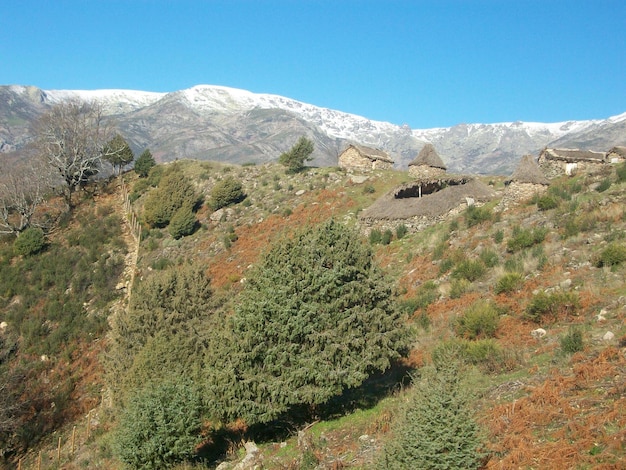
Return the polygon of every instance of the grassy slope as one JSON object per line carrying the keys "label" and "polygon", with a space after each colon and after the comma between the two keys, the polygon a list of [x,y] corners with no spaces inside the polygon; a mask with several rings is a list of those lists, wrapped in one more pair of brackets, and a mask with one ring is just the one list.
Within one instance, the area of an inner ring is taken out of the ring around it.
{"label": "grassy slope", "polygon": [[[416,327],[415,347],[406,363],[413,368],[428,362],[432,351],[444,341],[455,337],[453,322],[476,299],[492,299],[502,312],[494,340],[505,354],[494,361],[477,364],[474,380],[479,396],[476,406],[492,455],[488,468],[618,468],[626,453],[626,359],[624,355],[626,308],[625,266],[595,268],[593,261],[610,240],[624,245],[626,184],[614,184],[602,194],[592,189],[595,179],[581,177],[574,181],[556,182],[558,207],[540,212],[535,204],[522,204],[469,228],[463,215],[375,249],[378,261],[397,279],[403,300],[419,298],[427,284],[436,286],[436,301],[413,312],[412,322],[429,328]],[[141,244],[138,274],[147,275],[167,260],[172,264],[190,256],[206,260],[208,272],[218,293],[235,294],[247,268],[259,258],[269,243],[301,224],[316,223],[331,217],[355,224],[358,212],[388,190],[407,179],[407,175],[395,172],[377,173],[364,183],[353,184],[349,176],[335,169],[315,169],[288,177],[279,166],[231,167],[213,163],[183,162],[185,170],[207,196],[214,181],[230,174],[243,182],[248,201],[225,211],[220,220],[214,220],[205,206],[198,214],[203,227],[193,235],[175,242],[163,231],[151,231]],[[392,438],[390,427],[404,393],[399,390],[372,408],[365,408],[336,419],[317,423],[305,430],[309,443],[308,461],[319,461],[325,469],[336,465],[364,468],[387,438]],[[537,291],[564,289],[577,295],[579,308],[560,311],[538,323],[528,320],[523,313]],[[266,468],[297,468],[304,458],[294,435],[283,444],[260,444]],[[63,468],[114,468],[104,434]],[[513,253],[506,249],[516,227],[547,228],[545,240],[531,248]],[[452,274],[463,260],[478,260],[489,250],[492,260],[484,275],[475,281],[461,282]],[[560,339],[575,324],[583,331],[584,350],[572,355],[561,352]],[[521,286],[510,293],[495,295],[494,285],[508,269],[522,273]],[[529,333],[540,326],[548,331],[545,337],[535,340]],[[603,335],[610,330],[616,339],[604,342]],[[236,241],[224,242],[234,231]],[[142,198],[135,203],[140,212]],[[605,320],[596,319],[602,310]]]}

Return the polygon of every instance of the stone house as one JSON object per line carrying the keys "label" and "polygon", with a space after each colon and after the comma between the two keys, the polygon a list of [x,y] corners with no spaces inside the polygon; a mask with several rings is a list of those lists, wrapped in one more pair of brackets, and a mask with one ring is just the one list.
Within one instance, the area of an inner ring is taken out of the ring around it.
{"label": "stone house", "polygon": [[526,201],[530,199],[535,195],[545,193],[550,183],[544,174],[532,155],[524,155],[510,179],[506,183],[506,188],[500,206],[504,208],[522,201]]}
{"label": "stone house", "polygon": [[438,178],[444,175],[446,171],[446,167],[433,145],[428,142],[420,151],[416,158],[408,165],[409,169],[408,171],[410,175],[418,179],[425,179]]}
{"label": "stone house", "polygon": [[602,169],[607,162],[606,153],[588,150],[572,149],[562,149],[544,148],[539,155],[538,164],[543,172],[548,178],[552,178],[563,175],[572,176],[579,172],[588,173],[594,173]]}
{"label": "stone house", "polygon": [[339,167],[348,170],[353,170],[368,171],[380,169],[392,169],[394,162],[384,151],[378,149],[374,149],[360,145],[351,144],[339,155],[338,162]]}
{"label": "stone house", "polygon": [[626,161],[626,146],[616,146],[608,151],[607,156],[607,161],[610,163],[621,163]]}

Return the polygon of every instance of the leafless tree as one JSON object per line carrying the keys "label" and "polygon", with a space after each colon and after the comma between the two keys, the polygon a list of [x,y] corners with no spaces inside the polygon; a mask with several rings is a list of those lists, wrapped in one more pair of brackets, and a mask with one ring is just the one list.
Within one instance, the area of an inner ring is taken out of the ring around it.
{"label": "leafless tree", "polygon": [[22,231],[31,226],[46,228],[44,220],[37,221],[35,217],[37,209],[44,201],[51,188],[49,172],[39,161],[25,158],[14,163],[0,162],[0,233],[17,235]]}
{"label": "leafless tree", "polygon": [[96,103],[88,103],[76,101],[68,101],[56,105],[41,117],[37,122],[34,129],[37,148],[42,158],[58,175],[62,181],[63,195],[69,208],[72,209],[72,196],[75,191],[84,185],[101,171],[106,143],[114,136],[111,126],[104,118],[102,107]]}

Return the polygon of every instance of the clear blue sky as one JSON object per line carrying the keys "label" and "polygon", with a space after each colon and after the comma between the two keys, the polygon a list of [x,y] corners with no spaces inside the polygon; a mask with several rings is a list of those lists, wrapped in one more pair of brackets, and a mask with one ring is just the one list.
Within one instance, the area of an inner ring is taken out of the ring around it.
{"label": "clear blue sky", "polygon": [[626,0],[311,0],[73,0],[2,0],[0,35],[0,84],[34,85],[44,89],[85,89],[118,88],[166,92],[201,84],[220,85],[280,95],[317,105],[416,128],[449,126],[461,123],[486,123],[517,120],[551,122],[573,119],[604,118],[626,112]]}

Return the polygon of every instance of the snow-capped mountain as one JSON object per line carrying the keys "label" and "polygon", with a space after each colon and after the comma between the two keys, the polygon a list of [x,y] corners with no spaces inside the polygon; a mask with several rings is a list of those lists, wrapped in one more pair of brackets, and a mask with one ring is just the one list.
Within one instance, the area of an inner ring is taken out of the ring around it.
{"label": "snow-capped mountain", "polygon": [[348,143],[357,143],[386,150],[400,168],[405,168],[427,141],[433,144],[450,170],[456,172],[510,174],[523,154],[535,154],[543,147],[554,144],[606,150],[615,145],[626,145],[626,113],[603,120],[562,122],[549,124],[517,122],[489,124],[461,124],[452,127],[416,130],[339,111],[320,107],[276,95],[254,93],[244,90],[218,86],[199,85],[189,89],[168,93],[161,93],[126,90],[46,90],[25,86],[0,86],[0,151],[12,151],[24,146],[30,139],[29,124],[52,105],[69,99],[99,102],[106,113],[114,119],[122,134],[137,152],[148,147],[159,160],[166,161],[178,158],[195,158],[228,161],[235,163],[275,161],[281,153],[290,148],[300,135],[306,134],[315,141],[314,165],[336,165],[338,155]]}

